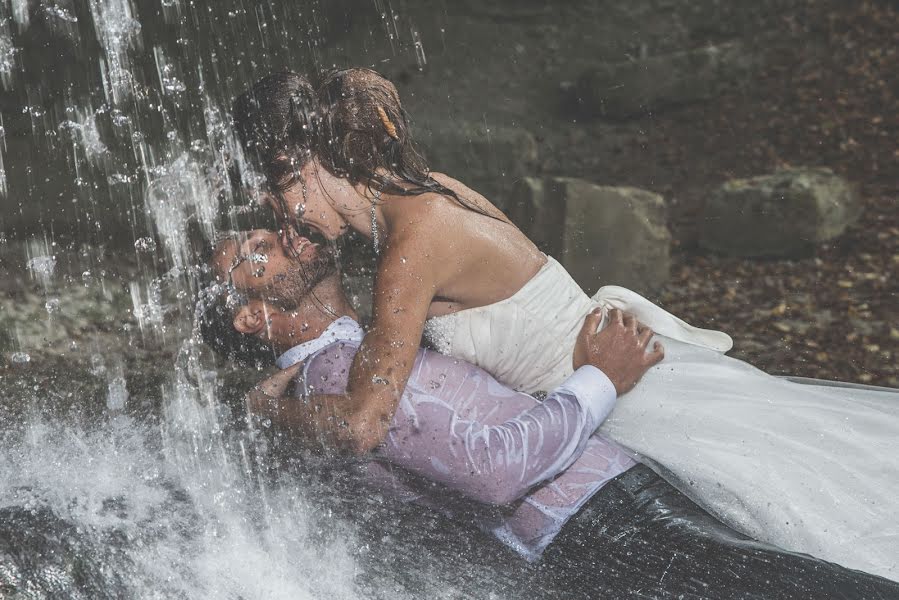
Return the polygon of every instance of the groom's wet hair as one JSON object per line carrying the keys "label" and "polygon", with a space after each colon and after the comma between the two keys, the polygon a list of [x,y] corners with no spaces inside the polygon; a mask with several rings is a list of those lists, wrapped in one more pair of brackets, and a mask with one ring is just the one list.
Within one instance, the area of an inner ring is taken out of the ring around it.
{"label": "groom's wet hair", "polygon": [[235,128],[247,156],[266,177],[273,191],[282,192],[300,181],[300,168],[314,156],[331,172],[354,183],[365,182],[382,193],[411,196],[432,192],[452,198],[466,208],[493,217],[488,211],[435,180],[411,133],[410,121],[394,85],[380,74],[370,69],[352,68],[323,73],[315,86],[304,76],[291,72],[276,73],[260,79],[253,87],[235,100],[232,111]]}
{"label": "groom's wet hair", "polygon": [[233,327],[234,311],[229,304],[226,294],[223,294],[208,304],[198,317],[198,329],[204,343],[223,359],[235,362],[242,366],[263,368],[274,364],[275,352],[272,347],[253,336],[240,333]]}
{"label": "groom's wet hair", "polygon": [[275,353],[272,347],[254,336],[242,334],[235,329],[233,324],[236,308],[246,299],[230,286],[220,281],[213,266],[216,251],[226,241],[234,238],[234,232],[228,232],[217,237],[213,242],[204,244],[199,253],[200,267],[199,295],[195,320],[195,328],[204,343],[220,357],[246,367],[262,368],[274,364]]}

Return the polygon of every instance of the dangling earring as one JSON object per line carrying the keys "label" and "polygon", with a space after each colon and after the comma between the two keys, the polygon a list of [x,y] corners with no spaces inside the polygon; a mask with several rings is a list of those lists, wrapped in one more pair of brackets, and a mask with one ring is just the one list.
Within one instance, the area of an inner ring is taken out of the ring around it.
{"label": "dangling earring", "polygon": [[304,179],[301,176],[300,180],[301,184],[302,198],[302,204],[295,205],[294,210],[295,215],[298,221],[302,218],[305,212],[307,203],[307,186]]}
{"label": "dangling earring", "polygon": [[380,252],[380,235],[376,212],[376,207],[380,200],[381,194],[381,190],[375,190],[373,193],[373,197],[371,201],[371,230],[373,247],[375,255],[378,256]]}

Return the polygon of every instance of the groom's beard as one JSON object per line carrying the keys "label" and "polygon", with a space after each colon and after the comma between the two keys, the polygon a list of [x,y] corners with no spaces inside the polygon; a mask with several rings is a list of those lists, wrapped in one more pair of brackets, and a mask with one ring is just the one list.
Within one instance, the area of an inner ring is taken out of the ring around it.
{"label": "groom's beard", "polygon": [[308,294],[323,280],[337,271],[337,267],[333,253],[330,249],[319,247],[315,256],[311,260],[303,262],[291,260],[289,267],[282,273],[275,276],[271,285],[264,290],[262,294],[264,299],[271,302],[286,311],[296,310],[301,300]]}

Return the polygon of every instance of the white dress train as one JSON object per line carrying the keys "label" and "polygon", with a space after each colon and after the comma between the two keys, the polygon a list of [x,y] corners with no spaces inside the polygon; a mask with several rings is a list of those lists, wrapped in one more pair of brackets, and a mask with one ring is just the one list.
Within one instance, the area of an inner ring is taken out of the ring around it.
{"label": "white dress train", "polygon": [[425,334],[439,351],[478,364],[507,385],[530,393],[553,389],[572,372],[571,355],[585,315],[596,306],[627,309],[653,328],[666,350],[666,358],[648,372],[634,390],[625,395],[600,429],[725,523],[761,541],[896,580],[899,571],[899,391],[797,383],[769,375],[750,365],[722,354],[732,346],[727,334],[694,328],[630,290],[613,286],[602,288],[592,299],[586,295],[560,264],[550,257],[542,269],[512,297],[494,304],[430,319]]}

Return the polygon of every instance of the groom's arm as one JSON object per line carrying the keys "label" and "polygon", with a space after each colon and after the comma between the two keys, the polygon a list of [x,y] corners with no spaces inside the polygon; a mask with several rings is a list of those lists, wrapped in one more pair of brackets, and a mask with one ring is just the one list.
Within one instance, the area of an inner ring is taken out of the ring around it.
{"label": "groom's arm", "polygon": [[[502,385],[481,369],[431,353],[426,353],[419,360],[387,437],[379,453],[390,462],[481,502],[492,504],[508,504],[522,497],[535,486],[559,475],[581,456],[591,436],[614,407],[617,396],[612,382],[599,370],[591,366],[582,367],[541,402]],[[491,418],[491,413],[505,408],[503,418]],[[437,382],[445,382],[438,389]]]}
{"label": "groom's arm", "polygon": [[[421,351],[397,412],[378,453],[392,463],[481,502],[505,505],[525,495],[532,487],[561,473],[582,454],[588,439],[611,411],[617,397],[614,384],[599,370],[590,365],[582,367],[541,402],[525,394],[511,390],[477,367],[433,352]],[[325,394],[340,394],[345,386],[347,367],[351,364],[358,348],[349,342],[329,346],[304,362],[279,372],[253,388],[250,398],[252,412],[293,430],[306,440],[328,443],[308,419],[309,403]],[[288,386],[296,382],[296,395]]]}
{"label": "groom's arm", "polygon": [[[646,371],[664,358],[661,346],[648,349],[652,331],[643,327],[631,316],[612,310],[609,325],[600,331],[601,312],[594,312],[587,316],[577,341],[573,360],[576,372],[541,403],[503,386],[483,370],[432,352],[420,358],[409,382],[400,411],[391,426],[383,451],[392,462],[481,501],[496,504],[507,504],[525,495],[533,486],[556,477],[581,456],[589,438],[613,409],[617,396],[633,387]],[[521,409],[498,424],[487,423],[484,416],[467,418],[460,410],[467,407],[465,414],[488,415],[503,406],[517,406]],[[441,388],[441,383],[463,382],[448,395]]]}
{"label": "groom's arm", "polygon": [[[580,368],[541,404],[500,384],[483,370],[432,352],[420,357],[407,386],[399,410],[389,425],[387,438],[381,449],[391,462],[485,502],[503,504],[523,496],[533,485],[557,476],[581,455],[587,440],[613,409],[618,390],[626,391],[663,356],[660,348],[646,352],[652,332],[647,329],[639,331],[636,323],[613,312],[610,325],[596,334],[600,314],[589,314],[577,343],[575,365]],[[346,385],[346,373],[355,356],[356,346],[337,343],[309,360],[300,383],[303,399],[287,397],[264,398],[254,407],[276,421],[295,428],[311,439],[328,440],[309,417],[310,411],[322,417],[329,412],[316,400],[341,394]],[[521,410],[497,424],[488,424],[484,418],[465,418],[461,407],[480,407],[471,414],[490,415],[491,409],[505,404],[520,406]],[[440,382],[462,382],[463,386],[447,397],[435,391]],[[615,374],[611,380],[600,367],[606,367]]]}

